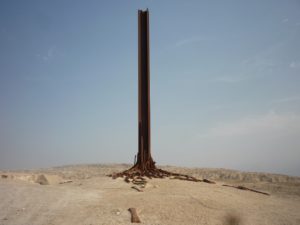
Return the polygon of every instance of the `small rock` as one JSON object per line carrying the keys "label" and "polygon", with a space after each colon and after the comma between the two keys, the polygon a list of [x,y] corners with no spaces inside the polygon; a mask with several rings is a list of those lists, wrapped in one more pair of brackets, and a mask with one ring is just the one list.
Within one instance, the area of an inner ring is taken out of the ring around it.
{"label": "small rock", "polygon": [[1,178],[5,178],[3,179],[8,178],[8,175],[3,174],[2,176],[1,174]]}
{"label": "small rock", "polygon": [[111,211],[113,214],[120,215],[120,213],[121,213],[119,209],[114,209]]}

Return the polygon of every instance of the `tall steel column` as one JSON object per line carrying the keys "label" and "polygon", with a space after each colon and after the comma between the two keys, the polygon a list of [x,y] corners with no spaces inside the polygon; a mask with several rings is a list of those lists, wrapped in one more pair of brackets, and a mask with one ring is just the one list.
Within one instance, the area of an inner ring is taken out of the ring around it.
{"label": "tall steel column", "polygon": [[141,163],[142,165],[150,161],[152,162],[151,153],[150,115],[150,65],[149,42],[149,13],[148,9],[145,11],[139,10],[138,13],[138,123],[139,127],[138,138],[139,149],[138,152],[137,163]]}
{"label": "tall steel column", "polygon": [[132,167],[122,172],[113,174],[111,175],[114,179],[118,177],[124,177],[125,182],[131,182],[134,184],[145,184],[147,181],[143,177],[153,178],[152,177],[158,178],[171,177],[175,179],[192,181],[197,182],[203,182],[214,183],[205,179],[201,180],[194,177],[182,174],[169,172],[156,167],[151,155],[151,141],[150,118],[150,67],[149,32],[149,12],[148,9],[145,11],[139,10],[138,13],[138,147],[139,145],[137,159]]}

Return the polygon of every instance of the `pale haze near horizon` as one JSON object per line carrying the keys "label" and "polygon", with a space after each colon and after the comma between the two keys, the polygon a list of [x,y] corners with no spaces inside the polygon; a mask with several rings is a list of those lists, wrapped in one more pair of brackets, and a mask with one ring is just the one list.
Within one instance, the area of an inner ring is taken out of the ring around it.
{"label": "pale haze near horizon", "polygon": [[150,9],[151,101],[152,155],[157,164],[193,167],[211,167],[279,173],[300,176],[300,1],[116,1],[3,1],[0,7],[0,169],[25,169],[87,163],[132,163],[137,149],[137,9]]}

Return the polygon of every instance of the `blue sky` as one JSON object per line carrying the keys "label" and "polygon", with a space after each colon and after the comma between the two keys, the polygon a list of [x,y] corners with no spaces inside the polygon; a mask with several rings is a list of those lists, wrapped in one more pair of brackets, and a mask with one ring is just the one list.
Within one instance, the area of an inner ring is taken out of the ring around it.
{"label": "blue sky", "polygon": [[110,1],[2,1],[0,3],[0,169],[34,168],[83,163],[132,163],[137,150],[137,10],[149,8],[150,12],[152,154],[157,163],[183,166],[216,167],[253,171],[262,171],[288,174],[300,176],[300,15],[300,1]]}

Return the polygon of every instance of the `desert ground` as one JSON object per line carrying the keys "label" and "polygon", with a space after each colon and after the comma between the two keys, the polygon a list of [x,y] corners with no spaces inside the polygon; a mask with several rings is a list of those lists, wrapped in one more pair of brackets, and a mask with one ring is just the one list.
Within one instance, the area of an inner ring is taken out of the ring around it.
{"label": "desert ground", "polygon": [[[185,224],[214,225],[253,224],[264,225],[300,225],[300,177],[294,177],[275,174],[243,172],[223,169],[185,168],[168,166],[160,167],[166,170],[187,174],[203,179],[208,179],[216,182],[216,184],[169,179],[148,179],[145,188],[140,188],[142,192],[132,188],[133,184],[124,182],[122,178],[113,179],[107,175],[127,169],[131,165],[123,164],[98,164],[94,165],[81,165],[67,166],[44,169],[20,171],[0,171],[0,225],[99,225],[132,224],[129,208],[136,208],[141,224],[154,225],[181,225]],[[241,185],[245,187],[269,193],[271,195],[265,195],[249,191],[223,186],[223,184],[235,186]]]}

